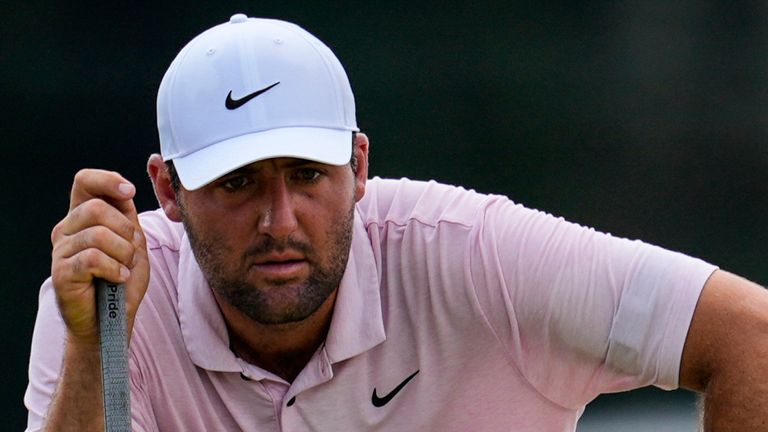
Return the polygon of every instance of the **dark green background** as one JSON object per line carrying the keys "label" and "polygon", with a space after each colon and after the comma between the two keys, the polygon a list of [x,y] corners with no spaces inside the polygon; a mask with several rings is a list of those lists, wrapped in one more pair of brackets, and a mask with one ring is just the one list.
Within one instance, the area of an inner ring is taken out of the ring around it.
{"label": "dark green background", "polygon": [[768,232],[764,221],[768,204],[766,129],[767,124],[768,6],[764,1],[656,1],[540,2],[487,1],[469,2],[214,2],[143,4],[32,1],[2,3],[0,30],[0,85],[3,174],[2,186],[2,328],[5,335],[2,404],[6,430],[22,430],[26,415],[22,400],[39,284],[50,271],[50,229],[66,213],[71,176],[82,166],[118,170],[138,185],[141,210],[156,206],[143,166],[149,153],[158,149],[153,102],[161,76],[178,50],[196,34],[238,12],[297,21],[333,48],[347,69],[357,100],[358,125],[372,138],[371,170],[373,175],[441,180],[488,192],[507,194],[517,201],[617,235],[638,238],[698,256],[765,284],[768,280]]}

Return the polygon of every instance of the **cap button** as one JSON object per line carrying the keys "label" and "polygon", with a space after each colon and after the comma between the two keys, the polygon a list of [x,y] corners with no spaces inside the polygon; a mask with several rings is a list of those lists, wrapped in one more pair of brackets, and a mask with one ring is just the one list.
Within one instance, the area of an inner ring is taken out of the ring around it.
{"label": "cap button", "polygon": [[245,14],[240,13],[233,15],[230,19],[230,23],[234,24],[246,22],[248,18]]}

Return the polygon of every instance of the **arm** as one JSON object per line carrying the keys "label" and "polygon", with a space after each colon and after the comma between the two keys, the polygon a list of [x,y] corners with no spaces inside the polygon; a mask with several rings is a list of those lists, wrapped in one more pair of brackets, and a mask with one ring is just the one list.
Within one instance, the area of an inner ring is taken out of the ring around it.
{"label": "arm", "polygon": [[102,390],[102,385],[100,375],[100,350],[98,344],[94,346],[77,346],[68,340],[65,350],[61,373],[56,391],[52,400],[44,430],[69,431],[104,430],[104,418]]}
{"label": "arm", "polygon": [[77,174],[72,190],[69,214],[53,229],[52,278],[59,310],[67,329],[62,369],[45,424],[44,430],[73,431],[103,430],[103,411],[98,324],[93,278],[101,278],[126,284],[126,303],[129,336],[132,329],[136,311],[147,287],[149,270],[145,240],[138,222],[138,216],[132,200],[135,190],[133,186],[116,173],[94,170],[83,170]]}
{"label": "arm", "polygon": [[706,283],[696,308],[684,348],[680,376],[680,385],[686,388],[704,393],[703,428],[707,431],[768,431],[768,291],[753,283],[723,271],[716,271]]}

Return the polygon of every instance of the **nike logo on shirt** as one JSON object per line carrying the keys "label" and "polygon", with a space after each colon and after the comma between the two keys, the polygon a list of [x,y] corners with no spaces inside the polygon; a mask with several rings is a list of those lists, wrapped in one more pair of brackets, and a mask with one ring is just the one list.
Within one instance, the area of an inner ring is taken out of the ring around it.
{"label": "nike logo on shirt", "polygon": [[392,400],[405,386],[411,380],[419,373],[419,369],[403,381],[396,387],[391,391],[382,397],[378,397],[376,387],[373,391],[371,400],[372,404],[376,407],[382,407]]}

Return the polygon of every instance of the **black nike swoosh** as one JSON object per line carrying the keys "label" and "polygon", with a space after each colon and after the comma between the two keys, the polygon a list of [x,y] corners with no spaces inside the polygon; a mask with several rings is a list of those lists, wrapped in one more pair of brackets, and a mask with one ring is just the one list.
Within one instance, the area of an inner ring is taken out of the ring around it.
{"label": "black nike swoosh", "polygon": [[417,370],[403,381],[395,388],[390,392],[383,397],[379,397],[375,387],[373,391],[371,400],[372,404],[376,407],[381,407],[385,405],[401,391],[406,384],[411,380],[418,374],[420,370]]}
{"label": "black nike swoosh", "polygon": [[229,92],[225,101],[226,108],[230,110],[234,110],[240,107],[254,98],[262,94],[271,89],[281,82],[277,82],[262,89],[256,91],[247,95],[242,98],[236,100],[232,98],[232,91]]}

